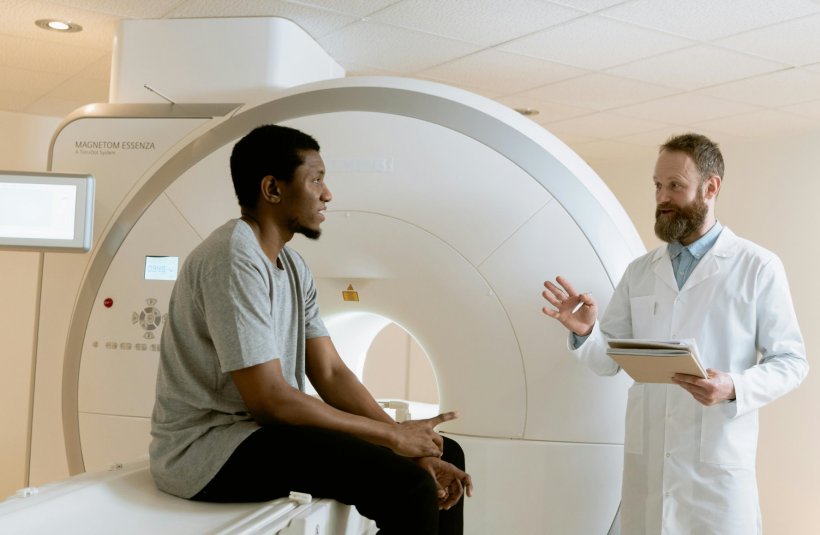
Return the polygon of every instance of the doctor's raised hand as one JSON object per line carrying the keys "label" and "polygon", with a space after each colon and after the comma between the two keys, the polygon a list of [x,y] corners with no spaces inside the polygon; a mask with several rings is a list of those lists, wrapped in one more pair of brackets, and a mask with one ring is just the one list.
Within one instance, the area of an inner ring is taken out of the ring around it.
{"label": "doctor's raised hand", "polygon": [[555,309],[545,306],[542,310],[547,315],[557,320],[569,330],[579,336],[586,336],[591,333],[596,320],[598,310],[596,300],[588,293],[578,294],[566,278],[559,276],[555,278],[558,285],[546,280],[544,284],[546,289],[541,294]]}

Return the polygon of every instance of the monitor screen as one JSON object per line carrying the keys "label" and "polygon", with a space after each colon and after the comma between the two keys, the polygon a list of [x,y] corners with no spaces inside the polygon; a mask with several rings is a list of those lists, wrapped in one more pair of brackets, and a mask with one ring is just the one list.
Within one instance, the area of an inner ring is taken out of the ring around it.
{"label": "monitor screen", "polygon": [[173,281],[177,279],[178,263],[179,257],[175,256],[146,256],[144,278],[147,280],[160,280]]}
{"label": "monitor screen", "polygon": [[0,171],[0,249],[81,252],[88,251],[91,247],[93,221],[94,179],[90,175],[46,172],[41,173]]}

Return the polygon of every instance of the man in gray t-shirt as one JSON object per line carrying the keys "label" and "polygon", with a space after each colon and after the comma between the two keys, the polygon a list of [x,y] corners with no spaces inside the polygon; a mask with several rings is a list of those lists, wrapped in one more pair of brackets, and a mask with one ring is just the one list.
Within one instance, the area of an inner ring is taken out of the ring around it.
{"label": "man in gray t-shirt", "polygon": [[[177,496],[205,501],[261,501],[286,496],[292,489],[356,505],[360,512],[376,521],[383,533],[461,533],[463,493],[471,494],[472,485],[458,444],[435,433],[434,426],[456,417],[455,413],[399,424],[390,419],[339,357],[320,317],[313,278],[303,259],[285,245],[295,233],[318,239],[327,203],[331,200],[317,143],[310,136],[293,129],[270,125],[257,128],[237,143],[231,156],[231,174],[243,216],[218,228],[187,257],[171,295],[168,319],[162,338],[150,451],[152,473],[159,488]],[[323,400],[304,394],[306,375]]]}

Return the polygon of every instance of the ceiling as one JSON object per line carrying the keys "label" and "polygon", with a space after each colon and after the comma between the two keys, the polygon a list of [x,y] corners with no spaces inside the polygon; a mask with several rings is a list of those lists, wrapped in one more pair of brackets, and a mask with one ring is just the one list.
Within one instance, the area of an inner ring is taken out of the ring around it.
{"label": "ceiling", "polygon": [[[118,20],[203,17],[281,16],[299,24],[351,75],[394,75],[433,80],[468,89],[515,108],[538,109],[533,118],[589,160],[601,160],[661,143],[668,135],[688,130],[700,131],[722,142],[783,135],[820,128],[820,0],[209,0],[0,0],[0,110],[61,117],[87,103],[107,101],[113,37]],[[33,22],[43,18],[68,19],[83,26],[80,33],[61,34],[40,29]]]}

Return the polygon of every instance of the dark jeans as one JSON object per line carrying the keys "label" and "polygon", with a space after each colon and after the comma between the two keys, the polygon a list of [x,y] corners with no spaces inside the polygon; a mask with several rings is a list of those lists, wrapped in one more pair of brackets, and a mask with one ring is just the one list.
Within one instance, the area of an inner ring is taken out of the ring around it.
{"label": "dark jeans", "polygon": [[[448,511],[438,511],[437,486],[433,478],[411,460],[396,454],[386,448],[371,444],[348,434],[311,427],[268,425],[259,429],[242,442],[213,479],[192,499],[213,502],[248,502],[265,501],[288,496],[291,491],[305,492],[319,498],[331,498],[348,505],[354,505],[362,515],[375,521],[382,535],[460,535],[463,531],[463,498]],[[464,470],[464,452],[455,441],[445,437],[443,459]]]}

